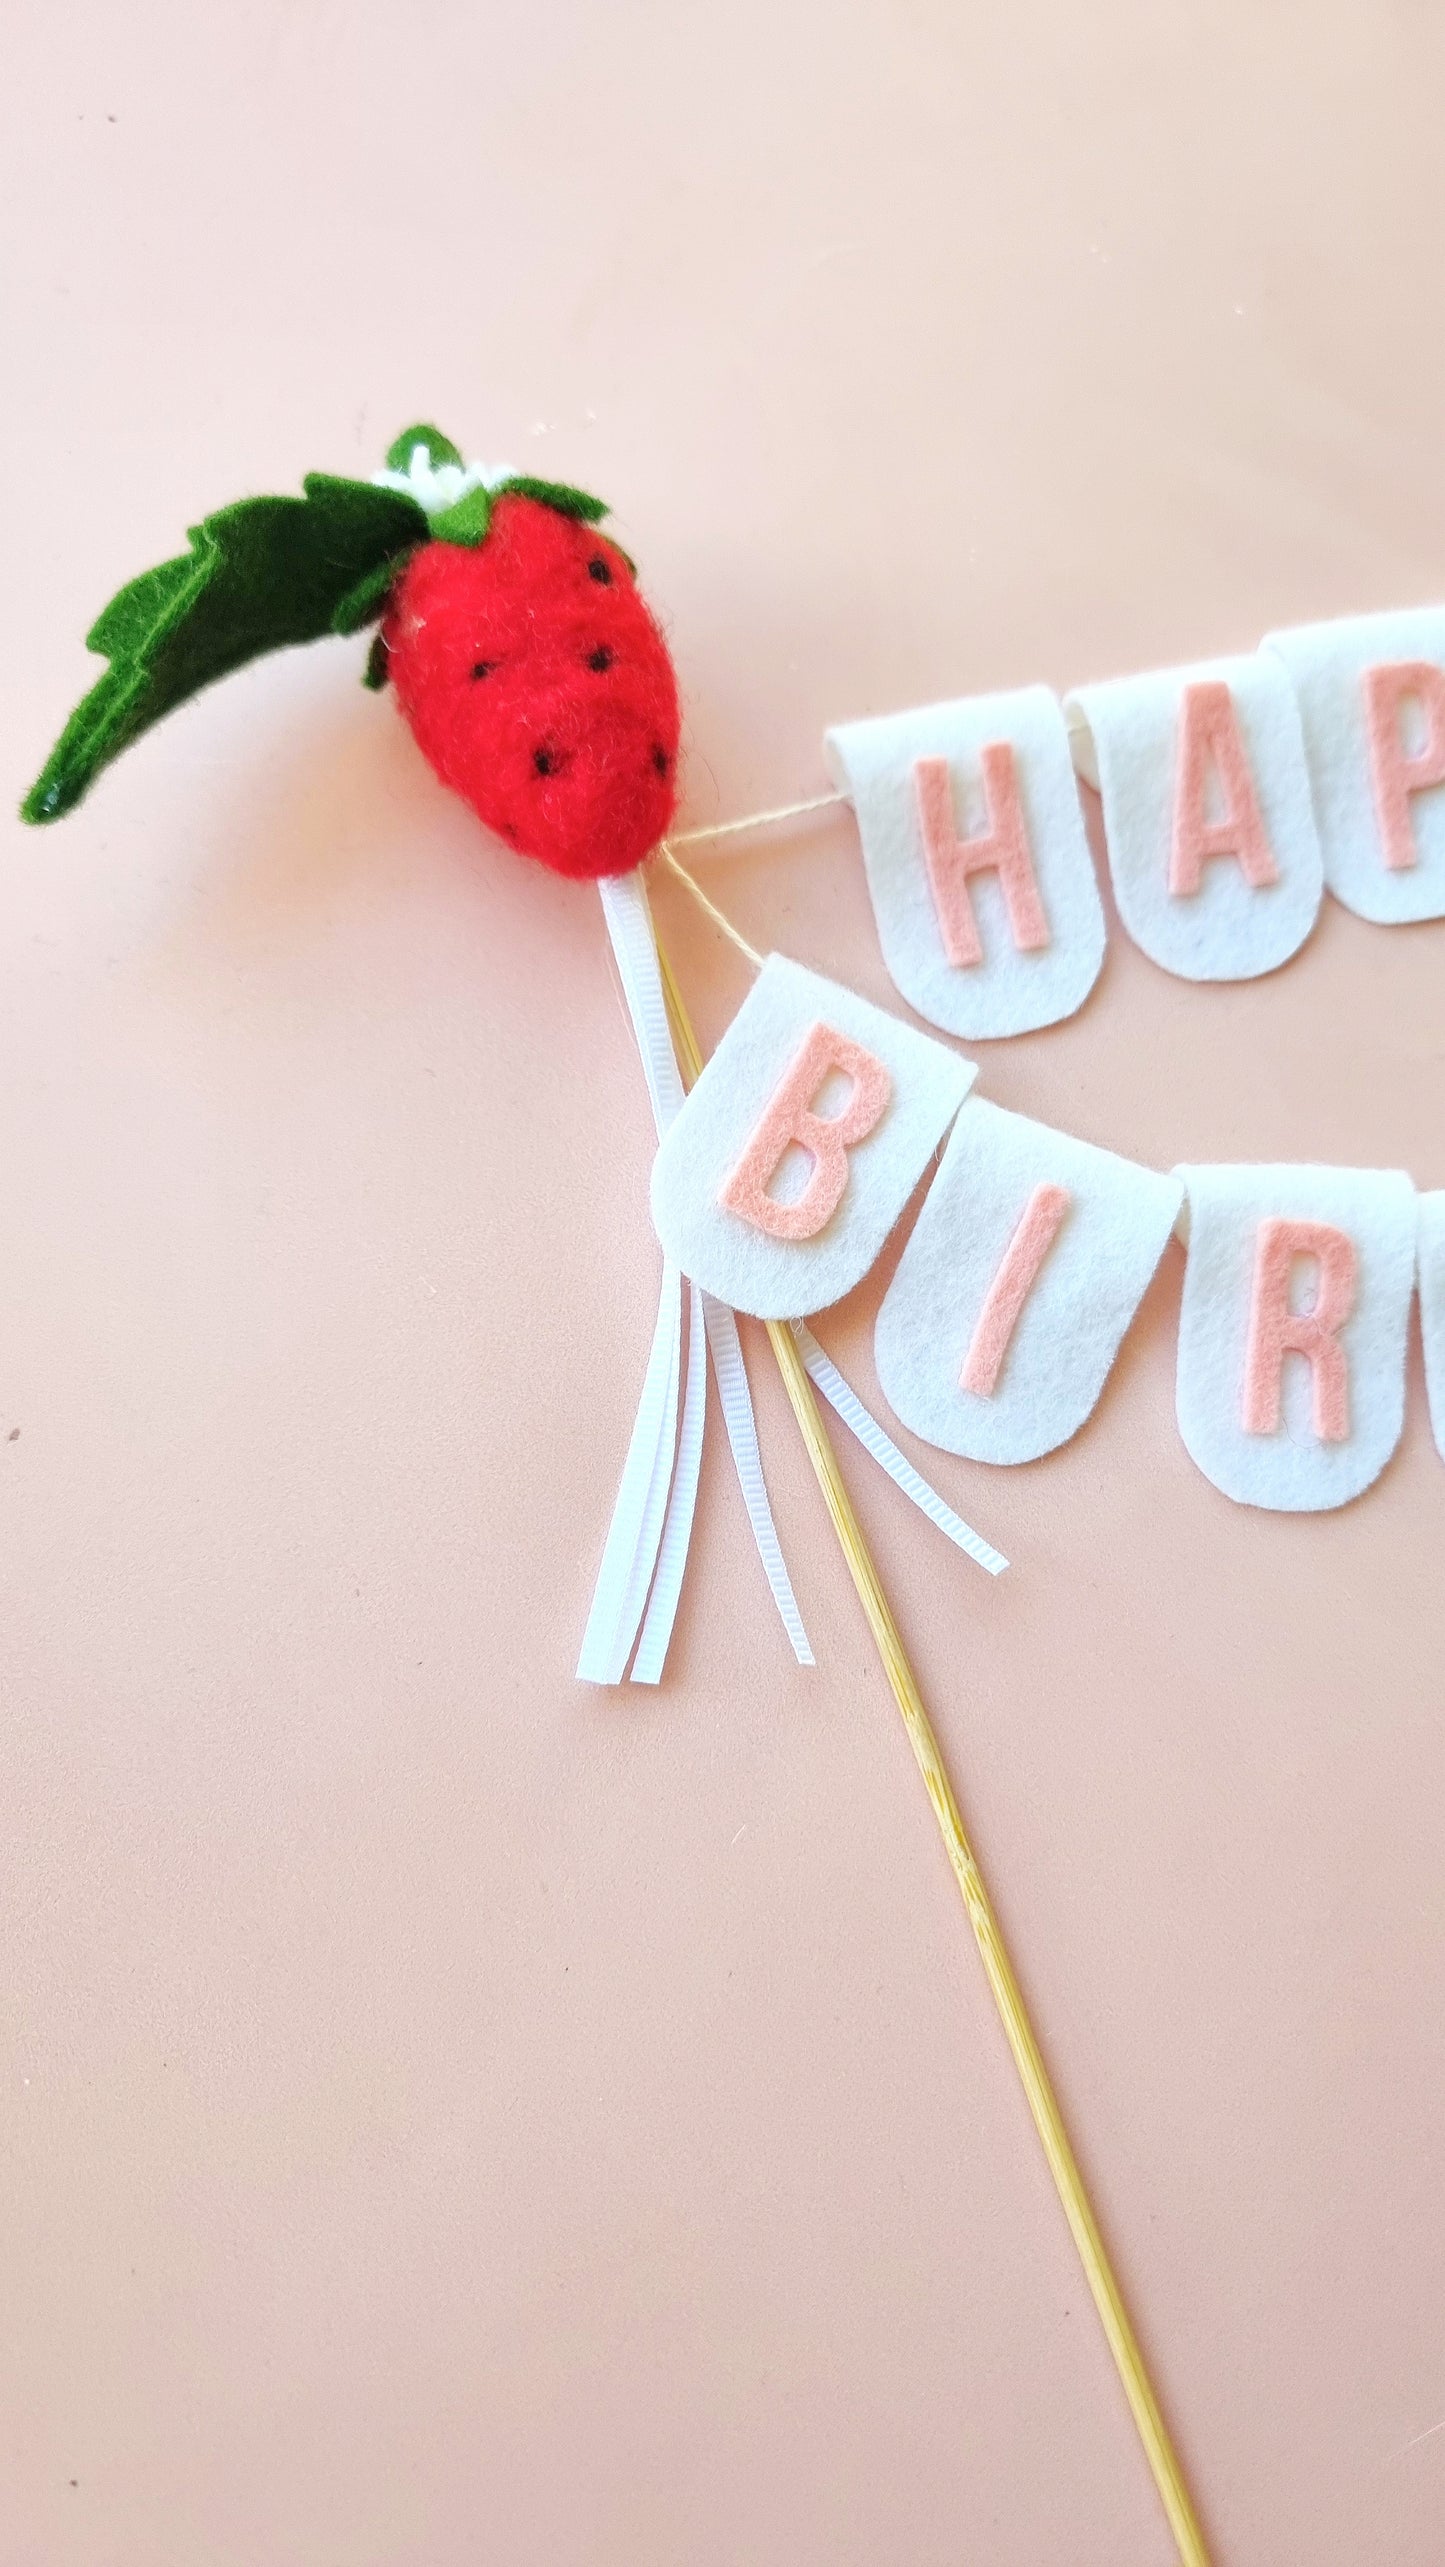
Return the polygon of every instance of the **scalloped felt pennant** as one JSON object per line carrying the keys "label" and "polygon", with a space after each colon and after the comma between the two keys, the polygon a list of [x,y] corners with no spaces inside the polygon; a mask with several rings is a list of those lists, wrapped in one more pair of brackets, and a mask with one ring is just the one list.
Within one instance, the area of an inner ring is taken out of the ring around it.
{"label": "scalloped felt pennant", "polygon": [[1179,1332],[1177,1402],[1180,1431],[1190,1455],[1215,1486],[1241,1503],[1283,1512],[1319,1512],[1345,1505],[1371,1486],[1397,1447],[1404,1419],[1407,1329],[1416,1268],[1417,1197],[1408,1175],[1312,1165],[1181,1167],[1187,1198],[1188,1249]]}
{"label": "scalloped felt pennant", "polygon": [[737,1310],[770,1319],[804,1318],[842,1298],[869,1271],[975,1076],[974,1066],[845,988],[775,954],[767,963],[659,1148],[652,1180],[652,1217],[665,1251],[704,1288]]}
{"label": "scalloped felt pennant", "polygon": [[1268,974],[1290,959],[1309,936],[1318,914],[1324,880],[1299,708],[1284,669],[1262,653],[1076,687],[1067,700],[1078,770],[1100,792],[1110,872],[1121,919],[1131,937],[1154,962],[1187,981],[1240,980]]}
{"label": "scalloped felt pennant", "polygon": [[1360,917],[1377,924],[1407,924],[1445,917],[1445,607],[1432,606],[1365,615],[1273,632],[1262,646],[1286,671],[1299,705],[1308,750],[1326,878],[1335,898]]}
{"label": "scalloped felt pennant", "polygon": [[1437,1449],[1445,1459],[1445,1189],[1422,1193],[1418,1200],[1418,1284],[1424,1357],[1433,1434]]}
{"label": "scalloped felt pennant", "polygon": [[877,1317],[874,1356],[885,1397],[903,1422],[930,1442],[974,1460],[1012,1465],[1037,1459],[1071,1439],[1091,1413],[1172,1231],[1183,1195],[1181,1182],[974,1096],[964,1105]]}
{"label": "scalloped felt pennant", "polygon": [[825,738],[830,769],[853,803],[883,956],[900,993],[930,1022],[969,1041],[1013,1035],[1060,1021],[1077,1011],[1096,981],[1105,950],[1105,922],[1074,782],[1067,732],[1058,699],[1046,687],[1034,686],[836,726]]}

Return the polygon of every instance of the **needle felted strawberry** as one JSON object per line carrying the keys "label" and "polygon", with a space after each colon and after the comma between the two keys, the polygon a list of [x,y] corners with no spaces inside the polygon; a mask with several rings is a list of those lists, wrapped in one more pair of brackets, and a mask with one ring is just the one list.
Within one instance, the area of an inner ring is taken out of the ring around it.
{"label": "needle felted strawberry", "polygon": [[490,481],[431,426],[405,431],[373,482],[308,475],[303,496],[241,500],[191,529],[189,552],[132,581],[109,603],[87,638],[111,665],[75,711],[21,811],[30,822],[51,822],[76,805],[101,769],[146,728],[208,683],[273,648],[376,624],[366,683],[388,683],[430,765],[508,845],[575,879],[627,872],[663,838],[675,804],[679,709],[671,658],[624,553],[597,530],[606,505],[571,486],[514,475]]}

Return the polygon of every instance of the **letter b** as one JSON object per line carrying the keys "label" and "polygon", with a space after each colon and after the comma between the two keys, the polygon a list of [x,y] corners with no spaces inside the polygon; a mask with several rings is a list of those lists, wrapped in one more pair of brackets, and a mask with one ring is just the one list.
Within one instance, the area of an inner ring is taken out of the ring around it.
{"label": "letter b", "polygon": [[[810,1240],[826,1226],[842,1197],[848,1178],[848,1150],[874,1130],[889,1102],[893,1083],[883,1063],[859,1044],[821,1023],[814,1023],[778,1085],[718,1197],[723,1207],[775,1239],[793,1241]],[[791,1202],[780,1202],[768,1190],[787,1152],[794,1144],[810,1155],[814,1164],[802,1192]],[[852,1079],[852,1092],[839,1114],[824,1117],[812,1109],[827,1078],[835,1070]]]}

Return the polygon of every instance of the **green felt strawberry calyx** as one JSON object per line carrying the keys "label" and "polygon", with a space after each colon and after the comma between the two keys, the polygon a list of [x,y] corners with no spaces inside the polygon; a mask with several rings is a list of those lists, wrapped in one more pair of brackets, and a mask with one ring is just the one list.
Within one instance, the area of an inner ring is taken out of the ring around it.
{"label": "green felt strawberry calyx", "polygon": [[477,483],[454,502],[430,516],[430,529],[433,539],[466,547],[480,546],[489,531],[494,495],[484,483]]}
{"label": "green felt strawberry calyx", "polygon": [[447,465],[463,469],[463,459],[459,450],[435,427],[428,423],[420,423],[406,430],[394,440],[387,453],[386,464],[389,471],[405,473],[409,470],[416,447],[421,447],[430,466]]}
{"label": "green felt strawberry calyx", "polygon": [[524,475],[512,475],[496,485],[492,492],[493,501],[508,494],[529,498],[588,524],[598,523],[610,513],[608,503],[577,487]]}
{"label": "green felt strawberry calyx", "polygon": [[605,502],[576,486],[522,474],[492,474],[482,464],[466,464],[454,444],[430,423],[421,422],[403,431],[388,449],[385,470],[377,476],[378,484],[404,492],[425,510],[433,538],[475,548],[487,538],[495,502],[506,494],[528,498],[586,523],[597,523],[610,512]]}
{"label": "green felt strawberry calyx", "polygon": [[480,546],[489,532],[494,505],[505,496],[524,497],[587,524],[596,524],[610,513],[607,504],[592,494],[571,486],[514,474],[489,485],[479,481],[453,503],[429,516],[432,538],[469,547]]}

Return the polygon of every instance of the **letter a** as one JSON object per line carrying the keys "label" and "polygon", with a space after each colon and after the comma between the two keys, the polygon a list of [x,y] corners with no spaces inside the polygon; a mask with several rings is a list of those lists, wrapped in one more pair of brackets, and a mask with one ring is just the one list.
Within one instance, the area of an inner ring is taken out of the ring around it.
{"label": "letter a", "polygon": [[[1200,892],[1204,863],[1213,858],[1234,857],[1250,887],[1260,890],[1280,880],[1261,814],[1230,689],[1223,681],[1194,681],[1184,688],[1180,708],[1174,816],[1169,872],[1169,891],[1184,898]],[[1206,797],[1210,767],[1218,779],[1226,808],[1216,822],[1205,819]]]}

